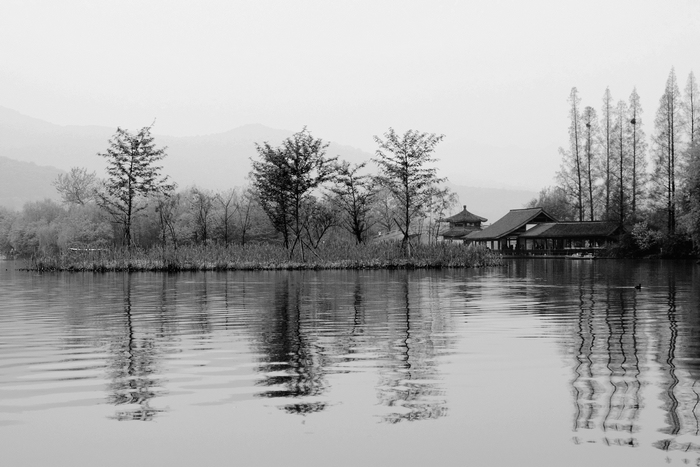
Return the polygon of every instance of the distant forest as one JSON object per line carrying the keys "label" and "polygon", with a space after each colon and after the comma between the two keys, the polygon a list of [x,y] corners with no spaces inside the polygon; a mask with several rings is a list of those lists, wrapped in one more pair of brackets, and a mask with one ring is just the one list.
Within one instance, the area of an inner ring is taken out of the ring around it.
{"label": "distant forest", "polygon": [[[326,241],[360,244],[374,238],[396,238],[409,251],[417,233],[430,243],[438,243],[442,219],[456,207],[458,197],[443,185],[433,165],[433,152],[444,136],[410,130],[400,135],[392,129],[376,139],[377,149],[373,160],[354,165],[327,155],[328,144],[304,129],[274,147],[264,141],[256,143],[257,157],[251,159],[249,185],[216,192],[197,186],[179,190],[162,172],[158,163],[167,156],[146,127],[134,133],[118,129],[101,155],[109,164],[104,178],[79,166],[57,177],[53,183],[63,202],[45,201],[26,203],[20,212],[0,208],[0,255],[58,254],[71,249],[92,250],[119,246],[144,249],[204,245],[228,246],[261,243],[280,245],[303,259]],[[700,240],[700,96],[695,75],[691,72],[682,93],[672,68],[647,137],[640,96],[634,88],[628,99],[615,101],[609,88],[604,91],[599,111],[591,106],[583,107],[576,88],[569,93],[569,145],[560,149],[562,161],[555,186],[545,187],[526,207],[541,206],[559,220],[620,222],[628,232],[621,244],[628,255],[682,256],[699,253]]]}

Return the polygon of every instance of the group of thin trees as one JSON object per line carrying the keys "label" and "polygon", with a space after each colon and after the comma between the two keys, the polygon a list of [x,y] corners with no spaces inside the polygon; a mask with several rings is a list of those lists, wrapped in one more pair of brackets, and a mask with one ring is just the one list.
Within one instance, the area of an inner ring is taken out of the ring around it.
{"label": "group of thin trees", "polygon": [[328,143],[315,137],[305,128],[275,147],[266,142],[256,144],[257,156],[251,160],[250,186],[217,191],[195,186],[179,190],[158,165],[166,155],[167,148],[157,148],[149,126],[134,133],[119,128],[110,140],[107,150],[99,155],[107,160],[106,178],[102,179],[83,168],[74,168],[57,178],[54,184],[62,199],[62,204],[47,200],[26,205],[21,213],[0,209],[0,253],[28,254],[38,252],[53,253],[71,248],[100,248],[116,245],[147,248],[155,246],[177,248],[182,245],[216,244],[224,246],[251,242],[274,242],[287,247],[290,257],[296,254],[303,260],[329,238],[361,244],[374,236],[397,230],[408,255],[417,232],[437,241],[439,221],[457,201],[455,194],[439,186],[443,180],[436,175],[434,151],[443,136],[410,130],[400,135],[392,129],[376,140],[376,173],[370,173],[365,162],[355,164],[327,155]]}
{"label": "group of thin trees", "polygon": [[674,68],[669,75],[654,118],[650,141],[647,138],[640,97],[635,87],[627,99],[615,101],[609,88],[604,91],[599,112],[592,106],[583,107],[576,87],[572,88],[569,97],[569,145],[560,149],[562,164],[557,176],[557,186],[544,189],[532,204],[542,204],[563,219],[613,221],[628,226],[643,222],[654,225],[667,236],[675,236],[680,225],[680,233],[693,235],[698,229],[697,220],[688,216],[697,202],[693,184],[698,177],[697,146],[700,141],[700,117],[698,84],[693,73],[689,73],[684,91],[680,92]]}
{"label": "group of thin trees", "polygon": [[368,162],[353,164],[326,155],[328,144],[312,136],[306,128],[286,140],[278,148],[266,143],[257,145],[258,158],[252,161],[251,179],[260,204],[291,255],[299,248],[302,260],[319,245],[325,234],[335,228],[343,230],[357,243],[364,243],[375,226],[383,226],[387,232],[397,228],[400,232],[401,241],[409,256],[416,233],[423,233],[415,226],[435,213],[433,225],[439,225],[439,219],[446,209],[456,202],[456,197],[446,189],[439,186],[444,179],[437,177],[437,169],[429,164],[435,162],[434,151],[443,136],[410,130],[400,135],[391,128],[381,137],[374,136],[378,147],[374,161],[378,168],[378,175],[372,175],[364,170]]}

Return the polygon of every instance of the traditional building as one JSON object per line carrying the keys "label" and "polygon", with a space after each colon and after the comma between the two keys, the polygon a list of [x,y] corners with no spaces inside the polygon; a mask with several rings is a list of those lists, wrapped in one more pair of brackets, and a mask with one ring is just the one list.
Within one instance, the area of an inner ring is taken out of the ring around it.
{"label": "traditional building", "polygon": [[481,230],[481,223],[487,221],[487,219],[476,215],[468,211],[465,204],[462,211],[455,215],[448,218],[440,219],[440,222],[445,222],[449,223],[449,229],[440,234],[445,241],[464,241],[464,237],[473,232]]}
{"label": "traditional building", "polygon": [[582,222],[572,222],[542,223],[528,230],[519,237],[519,247],[525,251],[538,250],[546,250],[563,251],[568,254],[583,250],[588,253],[593,253],[606,247],[617,240],[624,230],[620,224],[615,222],[589,221]]}
{"label": "traditional building", "polygon": [[494,250],[506,250],[515,249],[518,244],[518,238],[529,229],[540,223],[556,222],[555,218],[547,213],[543,208],[527,208],[525,209],[513,209],[506,215],[483,230],[473,232],[467,235],[464,240],[469,243],[475,243],[484,245]]}
{"label": "traditional building", "polygon": [[524,209],[514,209],[490,226],[480,231],[473,232],[465,237],[465,242],[481,244],[495,250],[499,250],[507,254],[535,255],[539,254],[556,255],[569,255],[573,253],[595,253],[618,241],[620,235],[624,233],[624,228],[617,223],[596,221],[580,222],[560,222],[541,208],[528,208]]}

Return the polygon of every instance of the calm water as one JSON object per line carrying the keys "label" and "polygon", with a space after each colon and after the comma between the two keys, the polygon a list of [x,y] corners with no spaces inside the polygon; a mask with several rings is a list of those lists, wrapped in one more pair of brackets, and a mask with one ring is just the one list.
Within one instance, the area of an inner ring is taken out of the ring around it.
{"label": "calm water", "polygon": [[691,262],[642,262],[546,260],[512,261],[502,269],[427,271],[248,272],[179,274],[40,274],[14,270],[24,265],[0,261],[0,466],[181,465],[589,465],[700,465],[700,267]]}

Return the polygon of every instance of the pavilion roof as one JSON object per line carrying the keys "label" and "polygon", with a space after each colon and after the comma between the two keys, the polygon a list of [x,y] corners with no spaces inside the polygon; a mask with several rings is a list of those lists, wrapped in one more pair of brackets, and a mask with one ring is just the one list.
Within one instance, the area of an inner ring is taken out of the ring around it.
{"label": "pavilion roof", "polygon": [[484,229],[470,234],[465,238],[468,240],[474,240],[497,239],[501,238],[522,227],[539,217],[539,222],[545,221],[548,222],[556,221],[556,219],[550,215],[540,207],[535,208],[513,209],[503,217]]}
{"label": "pavilion roof", "polygon": [[462,211],[448,218],[442,219],[440,220],[447,222],[453,223],[464,222],[486,222],[488,219],[482,217],[469,212],[466,208],[465,204]]}

